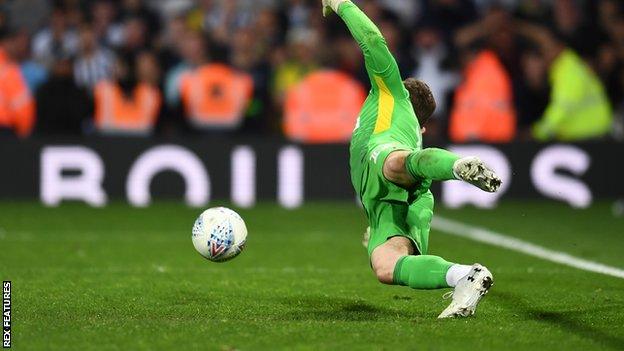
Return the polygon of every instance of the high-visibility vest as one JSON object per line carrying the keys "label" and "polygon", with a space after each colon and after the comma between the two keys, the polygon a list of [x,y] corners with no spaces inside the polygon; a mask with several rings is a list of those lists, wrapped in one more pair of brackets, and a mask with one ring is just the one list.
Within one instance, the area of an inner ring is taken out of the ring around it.
{"label": "high-visibility vest", "polygon": [[549,72],[551,87],[551,98],[548,106],[543,116],[533,127],[533,134],[536,139],[542,141],[553,139],[564,141],[578,141],[601,137],[607,135],[612,130],[613,114],[604,86],[598,77],[579,55],[569,48],[560,53],[551,65]]}
{"label": "high-visibility vest", "polygon": [[450,137],[453,142],[467,142],[471,141],[494,142],[509,142],[514,138],[516,131],[516,115],[513,105],[513,97],[512,84],[508,74],[500,61],[492,51],[482,51],[466,68],[464,74],[464,82],[456,89],[454,106],[450,116]]}
{"label": "high-visibility vest", "polygon": [[290,89],[286,96],[283,127],[287,137],[294,141],[308,143],[340,143],[349,141],[358,116],[367,94],[361,84],[344,73],[326,70],[327,71],[318,71],[309,75],[301,82]]}
{"label": "high-visibility vest", "polygon": [[240,125],[253,94],[253,81],[250,75],[235,70],[223,64],[207,64],[185,73],[181,79],[181,96],[185,109],[187,117],[192,125],[199,129],[234,129]]}
{"label": "high-visibility vest", "polygon": [[152,131],[155,124],[162,101],[160,93],[157,88],[147,84],[141,83],[136,86],[130,97],[126,97],[120,86],[113,82],[104,80],[96,84],[94,93],[95,101],[95,124],[98,130],[105,134],[134,135],[147,135]]}
{"label": "high-visibility vest", "polygon": [[25,81],[20,69],[18,65],[8,59],[5,53],[0,50],[0,128],[4,128],[13,129],[16,135],[23,137],[29,135],[34,127],[35,117],[35,103]]}

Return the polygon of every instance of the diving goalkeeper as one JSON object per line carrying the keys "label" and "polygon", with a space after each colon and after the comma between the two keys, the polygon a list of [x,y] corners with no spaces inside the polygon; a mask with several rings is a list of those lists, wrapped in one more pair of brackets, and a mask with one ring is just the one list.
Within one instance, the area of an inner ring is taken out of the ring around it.
{"label": "diving goalkeeper", "polygon": [[381,283],[408,286],[415,289],[427,289],[454,288],[450,305],[440,314],[439,318],[467,316],[474,314],[477,304],[493,283],[493,277],[489,270],[480,264],[468,265],[455,264],[440,257],[428,254],[428,239],[433,211],[434,199],[429,189],[432,181],[463,180],[489,192],[497,191],[502,181],[477,157],[462,158],[446,150],[422,147],[421,134],[424,130],[423,126],[435,110],[436,104],[429,87],[421,81],[411,78],[403,81],[396,62],[379,30],[363,12],[349,0],[322,0],[324,16],[334,11],[340,16],[363,51],[366,68],[373,87],[362,108],[350,145],[350,163],[352,183],[364,207],[370,226],[368,251],[372,268]]}

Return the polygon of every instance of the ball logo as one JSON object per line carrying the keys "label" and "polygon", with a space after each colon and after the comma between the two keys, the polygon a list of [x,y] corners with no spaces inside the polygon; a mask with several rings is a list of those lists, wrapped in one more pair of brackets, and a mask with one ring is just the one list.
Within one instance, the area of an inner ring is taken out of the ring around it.
{"label": "ball logo", "polygon": [[229,221],[224,221],[224,222],[216,226],[212,231],[211,235],[209,239],[210,257],[214,259],[218,258],[222,255],[230,248],[233,243],[233,235],[232,226]]}
{"label": "ball logo", "polygon": [[193,237],[197,237],[201,235],[203,230],[203,220],[201,216],[195,221],[192,231],[192,235]]}

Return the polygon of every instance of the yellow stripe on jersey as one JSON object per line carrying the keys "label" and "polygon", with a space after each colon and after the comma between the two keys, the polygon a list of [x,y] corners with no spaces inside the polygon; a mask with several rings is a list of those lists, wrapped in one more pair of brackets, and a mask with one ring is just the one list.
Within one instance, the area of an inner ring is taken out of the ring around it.
{"label": "yellow stripe on jersey", "polygon": [[374,78],[377,85],[379,87],[380,93],[378,105],[378,114],[375,126],[374,133],[375,134],[383,132],[390,128],[393,114],[395,101],[390,91],[381,77],[375,76]]}

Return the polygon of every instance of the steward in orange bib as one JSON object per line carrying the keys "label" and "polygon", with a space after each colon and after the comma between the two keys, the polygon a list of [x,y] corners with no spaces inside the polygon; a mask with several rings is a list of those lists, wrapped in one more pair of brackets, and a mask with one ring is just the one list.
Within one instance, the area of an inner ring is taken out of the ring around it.
{"label": "steward in orange bib", "polygon": [[19,67],[9,56],[8,50],[12,42],[12,38],[6,33],[0,33],[0,130],[5,130],[20,137],[27,137],[32,131],[35,120],[35,103],[29,90]]}
{"label": "steward in orange bib", "polygon": [[103,80],[96,84],[94,93],[95,105],[95,124],[98,131],[103,134],[112,135],[148,135],[152,133],[157,120],[162,102],[162,98],[157,86],[159,71],[158,64],[153,54],[146,52],[138,55],[135,60],[137,76],[137,82],[132,79],[129,67],[119,60],[116,64],[115,71],[116,81]]}
{"label": "steward in orange bib", "polygon": [[250,75],[236,70],[224,64],[208,63],[184,73],[180,83],[181,96],[186,116],[191,126],[200,130],[230,130],[235,129],[241,125],[243,117],[252,97],[253,91],[253,81]]}
{"label": "steward in orange bib", "polygon": [[513,94],[511,81],[508,74],[500,61],[492,51],[487,50],[479,53],[467,66],[464,72],[464,80],[456,90],[454,106],[450,118],[449,136],[453,142],[466,142],[475,141],[501,143],[510,141],[515,137],[516,129],[516,115],[513,105]]}
{"label": "steward in orange bib", "polygon": [[361,108],[366,97],[366,93],[361,84],[346,74],[336,71],[325,70],[316,72],[309,75],[301,82],[289,90],[286,96],[284,122],[283,126],[286,135],[290,140],[306,143],[343,143],[349,141]]}

